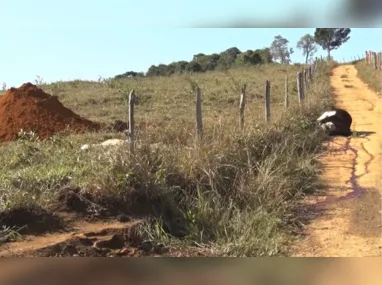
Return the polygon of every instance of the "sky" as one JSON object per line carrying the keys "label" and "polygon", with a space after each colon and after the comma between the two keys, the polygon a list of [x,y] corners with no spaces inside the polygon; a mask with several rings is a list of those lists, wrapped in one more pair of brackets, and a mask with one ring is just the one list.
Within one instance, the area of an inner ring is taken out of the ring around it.
{"label": "sky", "polygon": [[[25,82],[32,82],[39,76],[46,82],[77,79],[96,80],[100,77],[107,78],[130,70],[144,72],[152,65],[165,64],[180,60],[190,61],[195,53],[218,53],[232,47],[236,47],[243,51],[270,46],[274,36],[280,35],[288,39],[295,52],[292,56],[292,62],[300,62],[304,60],[301,52],[295,48],[300,37],[307,33],[314,34],[314,28],[263,28],[273,26],[302,26],[309,27],[322,26],[334,19],[329,12],[329,0],[324,0],[302,4],[300,0],[293,0],[285,2],[271,0],[258,3],[254,1],[240,0],[225,2],[212,0],[208,1],[196,0],[191,1],[177,0],[143,0],[137,1],[127,0],[92,1],[84,0],[80,1],[14,0],[2,0],[1,7],[2,13],[0,31],[0,84],[6,83],[8,87],[20,85]],[[366,49],[380,50],[382,46],[382,29],[352,29],[351,39],[332,54],[336,60],[349,60],[358,55],[362,56]],[[223,28],[222,27],[252,26],[258,28]],[[318,55],[325,54],[320,51]]]}

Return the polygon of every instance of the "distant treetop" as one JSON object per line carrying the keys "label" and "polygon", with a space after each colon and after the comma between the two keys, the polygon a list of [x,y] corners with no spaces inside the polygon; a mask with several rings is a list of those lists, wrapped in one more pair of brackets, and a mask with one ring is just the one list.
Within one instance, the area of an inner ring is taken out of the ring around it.
{"label": "distant treetop", "polygon": [[[155,65],[150,66],[146,73],[146,76],[168,76],[174,74],[190,73],[211,71],[214,70],[225,70],[234,67],[243,66],[247,66],[270,63],[273,62],[271,57],[270,48],[266,48],[253,50],[248,50],[244,52],[240,51],[237,47],[232,47],[218,54],[214,53],[209,55],[202,53],[195,54],[190,62],[184,61],[179,61],[173,62],[167,65],[163,64]],[[128,71],[128,72],[115,76],[116,79],[124,78],[139,77],[145,76],[145,74],[141,72]]]}

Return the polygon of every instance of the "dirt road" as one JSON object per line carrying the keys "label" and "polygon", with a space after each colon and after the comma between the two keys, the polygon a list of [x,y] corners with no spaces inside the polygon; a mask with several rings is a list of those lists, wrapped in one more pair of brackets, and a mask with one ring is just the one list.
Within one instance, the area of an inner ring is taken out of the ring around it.
{"label": "dirt road", "polygon": [[323,166],[322,180],[325,186],[325,195],[309,199],[313,209],[318,210],[323,210],[322,214],[307,226],[305,238],[296,245],[295,256],[314,257],[347,257],[382,256],[382,216],[381,207],[382,203],[381,196],[381,134],[381,99],[362,82],[357,76],[357,71],[353,65],[344,65],[334,69],[331,79],[331,84],[334,89],[334,93],[336,106],[349,111],[353,118],[352,130],[357,132],[354,137],[346,138],[336,137],[328,143],[328,152],[320,158]]}

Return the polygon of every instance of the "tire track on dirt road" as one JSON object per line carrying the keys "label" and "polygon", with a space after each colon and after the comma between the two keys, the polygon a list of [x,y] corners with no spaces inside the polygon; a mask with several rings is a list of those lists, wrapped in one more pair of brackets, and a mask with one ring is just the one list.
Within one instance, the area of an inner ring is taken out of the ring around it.
{"label": "tire track on dirt road", "polygon": [[335,105],[348,111],[353,117],[352,129],[357,135],[348,138],[340,137],[334,137],[326,144],[328,151],[320,159],[323,166],[323,171],[321,179],[325,188],[324,195],[308,198],[307,205],[314,212],[320,212],[320,216],[307,225],[305,238],[295,243],[293,247],[294,256],[313,257],[345,257],[382,256],[382,251],[381,172],[381,147],[382,143],[381,134],[381,100],[376,93],[370,90],[357,76],[357,71],[353,65],[345,65],[334,68],[331,78],[331,84],[334,90]]}

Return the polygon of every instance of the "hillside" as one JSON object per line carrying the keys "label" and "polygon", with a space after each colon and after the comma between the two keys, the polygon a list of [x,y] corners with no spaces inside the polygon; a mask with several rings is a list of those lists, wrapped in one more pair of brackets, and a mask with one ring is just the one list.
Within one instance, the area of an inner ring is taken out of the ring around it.
{"label": "hillside", "polygon": [[[116,120],[127,121],[127,96],[132,89],[136,90],[137,100],[135,114],[138,141],[141,147],[131,156],[125,146],[109,149],[92,148],[87,151],[80,151],[81,144],[98,143],[110,138],[124,138],[123,134],[109,131],[55,136],[49,140],[39,140],[25,133],[16,141],[2,144],[0,154],[0,189],[3,198],[0,204],[0,219],[6,222],[2,234],[6,242],[0,248],[1,255],[57,255],[104,256],[117,255],[111,245],[100,248],[89,246],[97,239],[106,239],[110,243],[117,241],[119,253],[123,248],[124,255],[194,255],[271,256],[288,254],[288,244],[300,230],[300,224],[305,221],[297,211],[301,198],[317,189],[317,177],[319,170],[316,158],[325,135],[316,128],[315,120],[320,113],[332,105],[329,78],[333,63],[322,63],[309,87],[305,108],[299,108],[297,100],[296,73],[303,68],[297,66],[274,64],[195,74],[125,79],[114,79],[97,82],[60,82],[41,86],[44,91],[56,96],[64,106],[87,119],[103,123],[112,123]],[[197,85],[201,88],[204,132],[203,144],[195,145],[195,96],[192,90]],[[243,84],[247,84],[247,104],[245,112],[245,132],[238,129],[240,92]],[[264,113],[265,80],[271,80],[271,121],[265,124]],[[285,74],[289,79],[290,108],[284,112]],[[36,221],[46,220],[47,228],[36,226]],[[152,150],[149,144],[160,143],[158,150]],[[24,236],[30,237],[28,242],[20,240]]]}

